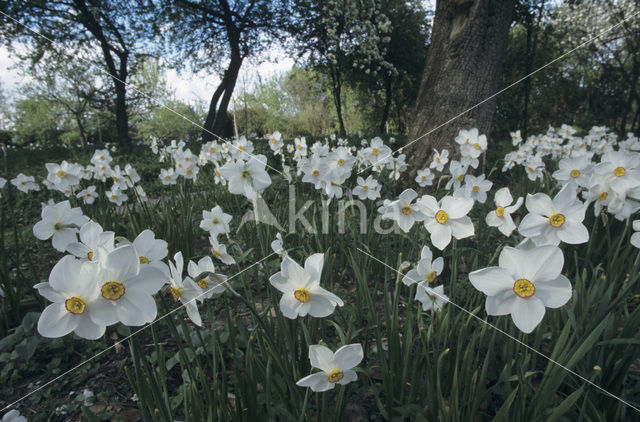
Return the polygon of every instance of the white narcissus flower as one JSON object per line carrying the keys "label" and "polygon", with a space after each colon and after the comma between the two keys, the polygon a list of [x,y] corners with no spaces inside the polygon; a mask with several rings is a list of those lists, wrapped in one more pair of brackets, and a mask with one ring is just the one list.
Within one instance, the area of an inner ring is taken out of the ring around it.
{"label": "white narcissus flower", "polygon": [[408,233],[416,221],[423,221],[425,218],[422,208],[416,203],[412,203],[417,196],[417,193],[412,189],[407,189],[400,194],[398,200],[392,202],[385,208],[382,217],[382,219],[395,221],[398,226],[405,232]]}
{"label": "white narcissus flower", "polygon": [[276,236],[276,240],[272,241],[270,246],[275,253],[278,254],[279,258],[283,258],[283,257],[287,256],[287,251],[284,249],[283,244],[283,239],[281,233],[277,233]]}
{"label": "white narcissus flower", "polygon": [[444,294],[444,286],[442,285],[432,288],[425,282],[421,282],[417,284],[415,299],[421,302],[424,311],[440,311],[445,303],[449,301],[449,297]]}
{"label": "white narcissus flower", "polygon": [[129,326],[140,326],[154,320],[157,314],[157,309],[155,301],[152,296],[166,283],[167,278],[164,272],[150,265],[141,265],[135,248],[131,244],[118,247],[109,253],[99,251],[98,255],[100,268],[97,279],[101,296],[96,302],[94,311],[107,326],[119,322]]}
{"label": "white narcissus flower", "polygon": [[592,167],[590,156],[580,156],[576,157],[572,157],[564,158],[558,162],[559,169],[551,175],[562,184],[573,182],[580,186],[587,186],[592,175],[591,167]]}
{"label": "white narcissus flower", "polygon": [[170,260],[169,265],[171,274],[169,291],[174,299],[180,301],[183,305],[191,321],[198,326],[202,326],[202,321],[199,312],[196,300],[199,295],[203,293],[202,289],[189,277],[183,278],[182,275],[184,263],[182,253],[179,252],[174,255],[175,266]]}
{"label": "white narcissus flower", "polygon": [[162,261],[168,254],[168,243],[161,239],[156,239],[154,232],[148,229],[145,229],[136,237],[132,243],[139,261],[141,265],[150,265],[168,274],[168,269],[166,264]]}
{"label": "white narcissus flower", "polygon": [[565,276],[561,275],[564,259],[562,252],[557,246],[547,245],[526,250],[522,250],[506,246],[500,254],[498,267],[490,267],[474,271],[469,274],[469,278],[473,286],[487,295],[486,304],[486,310],[489,315],[505,315],[510,314],[516,326],[525,333],[531,333],[542,320],[545,313],[545,307],[552,308],[559,308],[568,302],[572,295],[572,287],[570,282]]}
{"label": "white narcissus flower", "polygon": [[228,181],[228,188],[230,193],[244,195],[250,200],[254,199],[260,194],[272,183],[268,173],[264,170],[268,159],[263,155],[252,156],[247,162],[241,160],[234,162],[229,162],[220,168],[220,172],[224,178]]}
{"label": "white narcissus flower", "polygon": [[163,185],[175,185],[177,182],[177,174],[172,167],[169,169],[162,169],[161,168],[159,177],[162,182]]}
{"label": "white narcissus flower", "polygon": [[38,323],[38,331],[42,336],[50,338],[61,337],[71,332],[75,332],[78,336],[88,339],[97,339],[103,336],[106,325],[111,325],[111,321],[103,320],[96,311],[97,300],[101,294],[96,279],[99,269],[96,265],[88,262],[82,262],[71,256],[65,256],[54,266],[50,274],[48,283],[39,283],[34,286],[41,295],[52,302],[41,314]]}
{"label": "white narcissus flower", "polygon": [[433,256],[431,251],[427,246],[423,246],[421,253],[421,258],[417,265],[417,268],[409,271],[403,278],[403,283],[408,286],[425,281],[429,283],[433,283],[436,280],[437,276],[441,274],[444,266],[444,261],[442,257],[439,257],[432,261]]}
{"label": "white narcissus flower", "polygon": [[92,185],[77,193],[76,197],[82,199],[84,203],[89,205],[94,203],[96,198],[98,198],[98,194],[96,192],[96,186]]}
{"label": "white narcissus flower", "polygon": [[418,170],[415,180],[418,184],[420,187],[424,187],[432,185],[435,177],[435,174],[431,173],[430,169],[429,168],[425,168],[425,169]]}
{"label": "white narcissus flower", "polygon": [[2,418],[2,422],[27,422],[27,421],[26,417],[20,415],[19,411],[14,409],[6,413]]}
{"label": "white narcissus flower", "polygon": [[630,241],[633,246],[640,249],[640,220],[637,220],[633,222],[632,227],[635,232],[635,233],[632,234]]}
{"label": "white narcissus flower", "polygon": [[576,197],[576,185],[567,183],[553,199],[543,193],[527,194],[526,205],[529,212],[522,220],[518,229],[523,236],[531,238],[538,245],[548,244],[557,246],[561,241],[570,244],[579,244],[587,242],[589,238],[589,232],[582,222],[585,216],[586,206]]}
{"label": "white narcissus flower", "polygon": [[203,218],[200,224],[200,228],[209,232],[211,236],[217,237],[220,234],[225,234],[230,231],[229,224],[232,218],[232,216],[223,212],[222,208],[218,205],[209,211],[203,210],[202,212]]}
{"label": "white narcissus flower", "polygon": [[[20,172],[15,178],[10,181],[19,190],[25,193],[27,193],[32,190],[39,191],[39,185],[35,182],[35,178],[32,176],[27,176]],[[4,184],[0,180],[0,189]]]}
{"label": "white narcissus flower", "polygon": [[380,197],[380,186],[376,179],[371,175],[369,175],[366,180],[359,176],[358,175],[357,180],[358,186],[353,189],[353,194],[359,197],[360,199],[365,200],[365,199],[374,200]]}
{"label": "white narcissus flower", "polygon": [[491,188],[493,184],[491,181],[485,180],[485,175],[483,174],[479,176],[467,175],[465,177],[465,196],[481,203],[485,202],[487,197],[487,193]]}
{"label": "white narcissus flower", "polygon": [[334,354],[328,347],[321,345],[311,345],[309,348],[309,357],[312,367],[320,369],[322,372],[315,373],[307,376],[299,380],[296,384],[301,387],[310,387],[312,391],[317,392],[327,391],[334,388],[336,384],[344,385],[357,380],[357,375],[353,368],[359,364],[363,358],[363,350],[361,344],[351,344],[340,347]]}
{"label": "white narcissus flower", "polygon": [[283,293],[280,302],[280,309],[285,317],[292,319],[308,315],[318,318],[325,317],[333,313],[336,306],[344,306],[343,301],[336,295],[320,287],[320,281],[324,258],[324,254],[316,253],[307,258],[304,269],[288,256],[284,258],[281,264],[281,271],[270,277],[270,284]]}
{"label": "white narcissus flower", "polygon": [[105,192],[106,195],[109,201],[117,205],[117,206],[121,206],[128,198],[128,196],[119,189],[118,189],[116,184],[115,183],[112,189]]}
{"label": "white narcissus flower", "polygon": [[224,244],[220,244],[214,236],[210,236],[209,241],[210,239],[211,249],[213,256],[223,262],[224,264],[231,265],[236,263],[235,259],[231,255],[227,253],[226,247]]}
{"label": "white narcissus flower", "polygon": [[73,242],[67,245],[67,251],[81,260],[92,261],[97,260],[95,255],[98,248],[102,248],[106,251],[109,252],[114,249],[114,232],[108,231],[104,232],[100,224],[90,221],[81,226],[79,234],[80,242]]}
{"label": "white narcissus flower", "polygon": [[449,152],[445,148],[441,153],[434,149],[433,159],[430,164],[429,168],[435,168],[436,171],[443,171],[445,164],[447,164],[449,160],[448,158]]}
{"label": "white narcissus flower", "polygon": [[68,244],[77,241],[76,233],[78,233],[80,227],[84,225],[90,219],[83,215],[80,208],[71,208],[69,201],[67,200],[53,205],[48,205],[44,207],[41,214],[42,220],[36,223],[33,228],[33,232],[35,237],[41,240],[46,240],[52,237],[52,244],[54,248],[61,252],[65,251]]}
{"label": "white narcissus flower", "polygon": [[431,241],[434,246],[442,251],[450,242],[452,236],[458,239],[465,238],[474,235],[474,227],[472,221],[467,215],[474,205],[474,200],[466,198],[459,198],[448,196],[443,197],[439,203],[433,196],[425,195],[417,201],[425,216],[424,223],[425,227],[431,235]]}
{"label": "white narcissus flower", "polygon": [[507,187],[503,187],[497,191],[494,197],[494,201],[496,205],[496,209],[488,213],[485,220],[487,225],[493,227],[497,227],[506,236],[510,236],[516,226],[510,214],[514,212],[523,204],[523,198],[519,197],[513,206],[513,199],[512,195]]}
{"label": "white narcissus flower", "polygon": [[[192,261],[189,261],[187,268],[189,276],[201,290],[197,298],[201,302],[209,298],[214,294],[223,293],[226,287],[225,283],[227,279],[226,275],[216,274],[213,262],[210,256],[205,256],[196,263]],[[206,275],[201,276],[206,273]]]}

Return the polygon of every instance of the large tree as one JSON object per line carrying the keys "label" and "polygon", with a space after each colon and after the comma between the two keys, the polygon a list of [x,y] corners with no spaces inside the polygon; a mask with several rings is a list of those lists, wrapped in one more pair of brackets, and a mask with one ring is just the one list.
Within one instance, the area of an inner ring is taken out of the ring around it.
{"label": "large tree", "polygon": [[[0,33],[7,45],[17,47],[21,44],[26,44],[29,50],[20,57],[36,62],[46,55],[52,55],[60,61],[69,61],[75,56],[87,57],[87,51],[97,51],[102,60],[101,67],[107,72],[113,82],[115,98],[114,104],[118,141],[122,143],[129,143],[129,126],[126,97],[126,86],[130,63],[134,55],[134,49],[141,44],[147,32],[143,25],[139,25],[144,9],[137,1],[117,0],[40,0],[36,1],[7,1],[0,3],[0,9],[11,17],[0,16]],[[137,17],[133,21],[134,9]]]}
{"label": "large tree", "polygon": [[502,66],[508,33],[513,18],[514,0],[438,0],[429,50],[414,111],[414,118],[408,133],[407,146],[403,151],[407,155],[410,169],[409,176],[412,180],[417,171],[425,166],[434,148],[450,147],[460,128],[476,127],[486,135],[490,132],[495,106],[495,100],[486,101],[448,124],[443,124],[459,114],[485,100],[498,90],[501,79]]}
{"label": "large tree", "polygon": [[231,136],[227,112],[242,64],[249,57],[260,59],[259,54],[267,51],[272,42],[276,40],[285,18],[287,1],[283,0],[163,0],[162,24],[158,26],[158,31],[167,41],[167,51],[175,62],[190,65],[193,70],[212,68],[222,74],[221,82],[212,95],[202,134],[203,141],[208,142],[215,136]]}

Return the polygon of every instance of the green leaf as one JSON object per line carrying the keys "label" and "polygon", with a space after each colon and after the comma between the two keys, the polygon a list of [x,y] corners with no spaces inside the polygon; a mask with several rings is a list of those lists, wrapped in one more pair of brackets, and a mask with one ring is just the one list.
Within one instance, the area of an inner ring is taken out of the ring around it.
{"label": "green leaf", "polygon": [[572,393],[567,397],[556,407],[551,415],[547,420],[547,422],[554,422],[558,420],[573,406],[583,393],[584,387],[583,385],[581,388],[577,390]]}
{"label": "green leaf", "polygon": [[507,419],[511,406],[517,395],[519,388],[519,384],[508,397],[496,414],[492,421],[493,422],[499,422]]}

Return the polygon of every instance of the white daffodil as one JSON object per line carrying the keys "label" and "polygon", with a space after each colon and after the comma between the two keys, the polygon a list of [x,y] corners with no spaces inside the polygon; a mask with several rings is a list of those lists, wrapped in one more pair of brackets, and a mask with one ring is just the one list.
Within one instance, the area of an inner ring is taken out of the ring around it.
{"label": "white daffodil", "polygon": [[20,415],[19,411],[14,409],[8,412],[3,416],[1,421],[4,422],[27,422],[27,421],[26,417]]}
{"label": "white daffodil", "polygon": [[231,255],[227,253],[226,247],[224,244],[220,244],[214,236],[210,236],[209,238],[211,246],[211,249],[213,256],[221,261],[225,264],[230,265],[236,263],[235,259]]}
{"label": "white daffodil", "polygon": [[573,182],[580,186],[587,186],[592,174],[591,166],[592,167],[591,159],[587,156],[580,156],[578,157],[570,157],[564,158],[558,162],[559,169],[551,175],[562,184]]}
{"label": "white daffodil", "polygon": [[162,169],[161,168],[159,177],[162,182],[163,185],[175,185],[177,182],[177,174],[172,167],[169,169]]}
{"label": "white daffodil", "polygon": [[135,252],[141,265],[150,265],[168,274],[168,266],[162,261],[168,254],[168,243],[161,239],[156,239],[154,232],[148,229],[145,229],[135,238],[132,244],[135,249]]}
{"label": "white daffodil", "polygon": [[353,189],[353,194],[359,197],[360,199],[365,200],[365,199],[374,200],[380,197],[380,186],[376,179],[371,175],[369,175],[366,180],[359,176],[358,175],[357,180],[358,186]]}
{"label": "white daffodil", "polygon": [[283,258],[281,265],[281,271],[270,277],[270,284],[283,293],[280,302],[280,309],[285,317],[292,319],[308,315],[318,318],[325,317],[333,313],[336,306],[344,306],[343,301],[336,295],[320,287],[320,281],[324,258],[324,254],[316,253],[307,258],[304,269],[288,256]]}
{"label": "white daffodil", "polygon": [[545,307],[552,308],[559,308],[568,302],[572,295],[572,286],[568,279],[560,273],[564,264],[564,258],[562,252],[557,246],[547,245],[526,250],[521,250],[506,246],[500,254],[498,267],[490,267],[474,271],[469,274],[469,278],[473,286],[487,295],[486,304],[486,310],[489,315],[504,315],[511,314],[512,320],[519,329],[526,333],[531,333],[542,320],[545,313]]}
{"label": "white daffodil", "polygon": [[630,241],[633,246],[640,249],[640,220],[635,220],[632,225],[633,230],[636,232],[632,234]]}
{"label": "white daffodil", "polygon": [[441,274],[444,266],[444,261],[442,257],[439,257],[432,261],[433,255],[430,249],[426,246],[423,246],[421,253],[421,258],[417,265],[417,268],[411,270],[404,276],[402,280],[405,285],[409,286],[415,283],[419,283],[425,281],[429,283],[433,283],[436,280],[437,276]]}
{"label": "white daffodil", "polygon": [[80,228],[79,234],[80,242],[72,242],[67,245],[67,251],[82,260],[93,261],[97,258],[95,255],[98,248],[102,248],[106,251],[109,252],[114,249],[114,232],[108,231],[105,232],[99,224],[90,220]]}
{"label": "white daffodil", "polygon": [[94,311],[107,326],[119,321],[128,326],[140,326],[155,319],[157,312],[156,303],[152,296],[167,282],[167,276],[160,270],[150,265],[141,265],[135,248],[131,245],[123,245],[107,253],[97,253],[100,265],[97,281],[100,290],[101,296],[96,302]]}
{"label": "white daffodil", "polygon": [[334,354],[328,347],[321,345],[311,345],[309,348],[309,357],[312,367],[320,369],[322,371],[307,376],[299,380],[296,384],[301,387],[310,387],[313,392],[321,392],[330,390],[334,388],[336,384],[344,385],[357,380],[357,375],[353,368],[357,366],[363,359],[363,350],[361,344],[351,344],[340,347]]}
{"label": "white daffodil", "polygon": [[263,154],[257,156],[253,156],[246,162],[241,160],[234,162],[229,162],[220,168],[220,172],[224,178],[228,181],[228,188],[230,193],[244,195],[250,200],[254,199],[260,194],[271,184],[271,180],[268,174],[265,170],[267,159]]}
{"label": "white daffodil", "polygon": [[487,197],[487,193],[491,188],[493,184],[491,181],[485,180],[485,175],[483,174],[479,176],[467,175],[465,177],[465,196],[481,203],[485,202]]}
{"label": "white daffodil", "polygon": [[92,185],[85,188],[87,189],[82,190],[76,194],[76,198],[81,198],[85,204],[89,205],[94,203],[96,198],[98,198],[98,195],[96,191],[96,186]]}
{"label": "white daffodil", "polygon": [[38,331],[42,336],[52,338],[61,337],[71,332],[75,332],[78,336],[89,339],[98,339],[104,334],[105,328],[111,321],[104,320],[95,311],[100,292],[96,279],[99,269],[94,265],[88,262],[82,262],[71,256],[65,256],[55,265],[50,274],[48,283],[39,283],[34,286],[40,294],[53,303],[47,306],[40,316],[38,323]]}
{"label": "white daffodil", "polygon": [[424,223],[425,227],[431,235],[431,241],[434,246],[442,250],[450,243],[452,235],[457,239],[465,238],[474,235],[474,227],[472,221],[467,215],[472,208],[474,203],[472,199],[448,196],[443,197],[439,203],[433,196],[425,195],[417,201],[425,216]]}
{"label": "white daffodil", "polygon": [[516,226],[510,214],[514,212],[523,204],[523,198],[519,197],[513,206],[513,199],[509,190],[508,187],[503,187],[497,191],[494,197],[494,201],[496,205],[496,209],[488,213],[485,220],[487,225],[491,227],[497,227],[506,236],[510,236]]}
{"label": "white daffodil", "polygon": [[448,150],[445,149],[440,152],[434,149],[434,152],[432,161],[430,164],[429,168],[435,168],[435,170],[441,172],[444,168],[444,167],[449,161],[448,157],[449,153]]}
{"label": "white daffodil", "polygon": [[468,165],[466,165],[458,161],[454,160],[449,163],[449,170],[451,177],[448,181],[445,187],[447,190],[459,188],[464,180],[465,175],[468,169]]}
{"label": "white daffodil", "polygon": [[19,190],[25,193],[27,193],[32,190],[39,191],[39,185],[35,182],[35,178],[32,176],[27,176],[20,172],[15,178],[10,181]]}
{"label": "white daffodil", "polygon": [[46,240],[51,238],[53,247],[61,252],[66,251],[67,244],[78,241],[76,235],[81,227],[89,220],[88,217],[84,216],[80,208],[71,208],[69,201],[67,200],[53,205],[48,205],[44,207],[41,214],[42,220],[36,223],[33,228],[33,232],[35,237],[41,240]]}
{"label": "white daffodil", "polygon": [[117,205],[117,206],[121,206],[128,198],[128,196],[119,189],[118,190],[117,185],[114,184],[112,190],[109,190],[105,192],[106,195],[109,201]]}
{"label": "white daffodil", "polygon": [[223,212],[222,208],[218,205],[209,211],[203,210],[202,214],[203,218],[200,224],[200,228],[209,232],[211,236],[217,236],[220,234],[225,234],[230,231],[229,224],[232,218],[232,216]]}
{"label": "white daffodil", "polygon": [[182,274],[184,263],[182,253],[179,252],[174,255],[175,264],[169,261],[170,272],[171,274],[169,291],[174,299],[180,301],[183,305],[191,321],[198,326],[202,326],[202,321],[200,316],[196,299],[199,295],[203,294],[203,290],[189,277],[183,278]]}
{"label": "white daffodil", "polygon": [[281,234],[277,232],[275,240],[271,242],[271,247],[274,252],[282,259],[283,257],[287,256],[287,251],[284,249],[283,244],[283,239]]}
{"label": "white daffodil", "polygon": [[444,286],[442,285],[432,288],[425,282],[421,282],[417,284],[415,300],[422,302],[422,307],[424,311],[432,310],[436,312],[441,310],[443,305],[449,301],[449,297],[444,294]]}
{"label": "white daffodil", "polygon": [[417,196],[417,193],[412,189],[407,189],[401,193],[398,199],[392,202],[384,208],[384,212],[382,215],[382,219],[395,221],[398,226],[405,232],[408,233],[416,221],[422,221],[425,219],[425,215],[418,203],[412,203]]}
{"label": "white daffodil", "polygon": [[189,276],[201,290],[200,291],[197,299],[201,302],[215,294],[223,293],[226,287],[225,284],[227,277],[224,275],[216,274],[213,262],[210,256],[205,256],[196,263],[192,261],[189,261],[187,268]]}
{"label": "white daffodil", "polygon": [[632,188],[640,184],[640,153],[628,153],[624,151],[613,151],[603,155],[600,163],[595,166],[595,172],[603,177],[606,183],[610,185],[614,190],[620,193],[624,193],[628,189]]}
{"label": "white daffodil", "polygon": [[431,173],[430,169],[429,168],[425,168],[425,169],[418,170],[415,180],[418,184],[420,187],[424,187],[432,185],[435,177],[435,174]]}
{"label": "white daffodil", "polygon": [[79,182],[79,175],[81,166],[75,163],[69,163],[63,160],[61,164],[50,163],[46,163],[45,166],[48,172],[47,179],[57,187],[60,190],[77,185]]}
{"label": "white daffodil", "polygon": [[589,233],[587,229],[582,223],[585,215],[586,207],[576,196],[576,185],[567,183],[553,199],[543,193],[527,194],[526,205],[529,212],[522,220],[518,229],[523,236],[531,238],[538,245],[548,244],[557,246],[561,241],[570,244],[579,244],[587,242],[589,238]]}

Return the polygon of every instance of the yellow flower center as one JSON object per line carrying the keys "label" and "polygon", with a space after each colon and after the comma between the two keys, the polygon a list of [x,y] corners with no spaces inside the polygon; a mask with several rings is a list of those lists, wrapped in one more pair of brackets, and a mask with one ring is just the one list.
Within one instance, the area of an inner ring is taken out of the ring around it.
{"label": "yellow flower center", "polygon": [[115,183],[116,182],[118,181],[118,177],[117,176],[113,176],[112,179]]}
{"label": "yellow flower center", "polygon": [[530,280],[522,278],[524,279],[519,279],[515,281],[513,288],[514,293],[518,296],[522,298],[528,298],[534,295],[536,289],[533,283]]}
{"label": "yellow flower center", "polygon": [[440,157],[436,157],[435,160],[438,164],[439,163],[441,162],[441,158]]}
{"label": "yellow flower center", "polygon": [[147,257],[143,256],[139,256],[139,260],[140,264],[149,264],[149,261]]}
{"label": "yellow flower center", "polygon": [[114,193],[111,197],[113,200],[117,200],[118,198],[119,197],[115,194]]}
{"label": "yellow flower center", "polygon": [[56,222],[54,225],[54,230],[59,231],[63,229],[63,224],[60,222]]}
{"label": "yellow flower center", "polygon": [[299,151],[302,147],[299,143],[297,146],[296,144],[296,147]]}
{"label": "yellow flower center", "polygon": [[601,192],[598,196],[598,200],[602,201],[606,199],[607,199],[608,195],[608,193],[606,192]]}
{"label": "yellow flower center", "polygon": [[169,291],[174,299],[177,300],[179,300],[184,294],[181,288],[175,286],[171,286],[169,289]]}
{"label": "yellow flower center", "polygon": [[126,290],[124,285],[120,282],[116,281],[109,281],[102,286],[101,291],[102,297],[108,300],[112,300],[114,301],[120,299],[124,295]]}
{"label": "yellow flower center", "polygon": [[60,170],[56,173],[59,178],[65,178],[66,176],[66,172],[62,170]]}
{"label": "yellow flower center", "polygon": [[294,296],[299,302],[304,303],[308,303],[310,299],[310,291],[304,288],[300,288],[294,291]]}
{"label": "yellow flower center", "polygon": [[499,217],[503,217],[505,212],[504,208],[502,206],[498,206],[495,211],[496,215]]}
{"label": "yellow flower center", "polygon": [[91,261],[93,260],[93,251],[89,251],[87,254],[87,258]]}
{"label": "yellow flower center", "polygon": [[404,206],[403,206],[401,210],[404,215],[408,215],[412,212],[412,208],[410,206],[406,205]]}
{"label": "yellow flower center", "polygon": [[474,149],[478,150],[476,149],[480,149],[480,145],[477,143],[476,143],[473,145]]}
{"label": "yellow flower center", "polygon": [[562,226],[565,222],[565,218],[564,214],[556,213],[549,217],[549,223],[554,227],[558,228]]}
{"label": "yellow flower center", "polygon": [[213,252],[213,253],[216,258],[220,258],[221,254],[219,251],[214,249]]}
{"label": "yellow flower center", "polygon": [[237,148],[241,151],[244,151],[245,147],[244,149],[244,146],[240,146]]}
{"label": "yellow flower center", "polygon": [[435,218],[437,222],[441,224],[445,224],[448,220],[449,218],[447,213],[443,210],[439,210],[435,215]]}
{"label": "yellow flower center", "polygon": [[274,138],[272,138],[271,141],[272,143],[276,143],[274,142],[278,141]]}
{"label": "yellow flower center", "polygon": [[337,369],[332,369],[328,374],[328,381],[332,383],[336,383],[341,380],[344,376],[344,374],[341,370]]}
{"label": "yellow flower center", "polygon": [[574,169],[570,172],[570,176],[573,178],[576,178],[580,176],[580,171],[576,169]]}
{"label": "yellow flower center", "polygon": [[435,280],[437,276],[437,275],[436,271],[431,270],[426,276],[426,280],[430,283],[433,283]]}
{"label": "yellow flower center", "polygon": [[465,143],[468,143],[466,144],[470,143],[470,139],[468,137],[465,139]]}
{"label": "yellow flower center", "polygon": [[215,152],[215,148],[213,147],[211,147],[209,148],[210,152]]}
{"label": "yellow flower center", "polygon": [[479,192],[480,189],[479,186],[473,186],[472,190],[474,191],[472,192]]}
{"label": "yellow flower center", "polygon": [[251,174],[252,173],[248,170],[244,170],[243,172],[242,170],[241,176],[244,178],[246,178],[250,176]]}
{"label": "yellow flower center", "polygon": [[377,156],[379,153],[379,149],[375,148],[373,148],[372,153]]}
{"label": "yellow flower center", "polygon": [[103,156],[99,156],[99,158],[101,161],[105,160],[105,157]]}
{"label": "yellow flower center", "polygon": [[424,180],[422,181],[426,180],[426,176],[423,175],[421,178],[421,180]]}
{"label": "yellow flower center", "polygon": [[207,288],[209,284],[207,279],[206,278],[202,278],[204,279],[201,279],[196,282],[199,287],[203,289],[205,289]]}
{"label": "yellow flower center", "polygon": [[78,297],[75,296],[65,300],[65,307],[69,313],[74,315],[78,315],[83,314],[86,308],[86,304],[85,301]]}
{"label": "yellow flower center", "polygon": [[343,166],[345,164],[345,160],[343,159],[339,159],[338,161],[338,165],[341,166]]}
{"label": "yellow flower center", "polygon": [[623,167],[616,167],[613,171],[614,175],[617,177],[621,177],[625,175],[626,173],[626,169]]}
{"label": "yellow flower center", "polygon": [[219,224],[219,219],[217,218],[213,218],[212,221],[213,224],[215,225]]}
{"label": "yellow flower center", "polygon": [[361,188],[365,191],[368,191],[369,187],[366,185],[365,185]]}
{"label": "yellow flower center", "polygon": [[218,177],[220,177],[220,175],[219,171],[216,170],[215,175]]}
{"label": "yellow flower center", "polygon": [[318,174],[320,174],[318,170],[315,170],[312,172],[313,176],[317,176],[316,177],[320,175]]}
{"label": "yellow flower center", "polygon": [[171,178],[171,176],[167,174],[165,177],[166,180],[170,180]]}
{"label": "yellow flower center", "polygon": [[457,176],[457,180],[460,181],[462,181],[464,177],[464,176],[465,175],[461,174]]}

